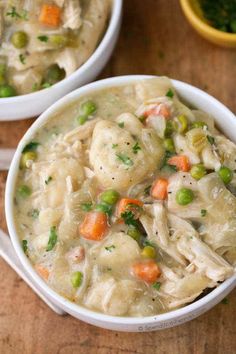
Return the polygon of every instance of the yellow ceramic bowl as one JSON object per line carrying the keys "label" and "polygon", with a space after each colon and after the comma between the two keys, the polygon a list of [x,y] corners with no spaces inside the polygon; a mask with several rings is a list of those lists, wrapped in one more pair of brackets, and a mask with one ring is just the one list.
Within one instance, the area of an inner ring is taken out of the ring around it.
{"label": "yellow ceramic bowl", "polygon": [[227,33],[216,29],[209,25],[208,21],[204,17],[199,4],[199,1],[195,0],[180,0],[181,7],[185,15],[189,22],[196,31],[203,37],[209,41],[213,43],[221,46],[226,47],[236,48],[236,34]]}

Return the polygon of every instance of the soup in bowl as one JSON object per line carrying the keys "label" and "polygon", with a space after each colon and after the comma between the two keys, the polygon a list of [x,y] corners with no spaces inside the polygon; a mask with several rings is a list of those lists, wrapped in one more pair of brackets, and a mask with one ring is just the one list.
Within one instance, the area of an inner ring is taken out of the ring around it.
{"label": "soup in bowl", "polygon": [[1,36],[0,61],[0,103],[1,107],[0,120],[24,119],[38,115],[65,94],[95,78],[105,65],[113,51],[119,32],[121,18],[122,0],[91,0],[87,1],[73,0],[57,0],[49,2],[41,0],[33,1],[2,1],[0,5],[0,32]]}
{"label": "soup in bowl", "polygon": [[48,111],[33,125],[20,143],[9,173],[6,195],[6,211],[9,230],[18,254],[27,268],[37,279],[43,290],[68,312],[84,320],[107,328],[125,330],[151,330],[175,325],[195,317],[212,306],[234,287],[235,281],[236,247],[235,228],[236,224],[235,171],[235,158],[236,146],[216,126],[212,113],[229,115],[229,126],[233,124],[233,115],[221,104],[206,94],[188,85],[164,78],[132,77],[122,77],[102,81],[89,85],[67,96]]}

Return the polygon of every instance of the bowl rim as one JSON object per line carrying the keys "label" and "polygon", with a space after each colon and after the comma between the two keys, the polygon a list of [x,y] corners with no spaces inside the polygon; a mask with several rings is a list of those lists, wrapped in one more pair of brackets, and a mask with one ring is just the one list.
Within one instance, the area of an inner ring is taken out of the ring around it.
{"label": "bowl rim", "polygon": [[[57,303],[61,305],[63,309],[69,313],[75,313],[88,319],[88,318],[108,324],[125,325],[148,325],[152,323],[161,323],[185,316],[184,315],[199,311],[204,307],[208,310],[207,306],[215,300],[219,298],[221,294],[236,285],[236,274],[233,275],[208,294],[196,301],[181,308],[161,314],[141,317],[130,317],[106,315],[86,308],[78,304],[73,303],[57,293],[40,277],[23,251],[21,246],[20,239],[17,234],[14,218],[14,197],[15,183],[17,178],[19,165],[22,149],[34,135],[40,127],[57,112],[62,108],[70,104],[87,94],[111,87],[118,86],[122,86],[126,84],[145,79],[149,79],[157,77],[148,75],[129,75],[127,76],[121,76],[100,80],[81,87],[63,97],[46,110],[31,126],[25,134],[18,145],[10,167],[7,179],[5,195],[5,211],[8,229],[15,250],[20,260],[27,272],[37,283],[42,291]],[[225,111],[225,114],[232,123],[235,124],[235,116],[230,110],[216,99],[203,91],[189,84],[176,80],[171,80],[178,93],[178,89],[184,89],[188,91],[195,91],[199,96],[204,97],[215,104],[220,109]]]}
{"label": "bowl rim", "polygon": [[106,49],[113,37],[116,30],[119,25],[120,18],[122,13],[123,0],[110,0],[112,4],[112,7],[108,25],[106,30],[101,40],[97,46],[94,51],[84,63],[75,71],[70,75],[57,83],[48,88],[22,95],[15,96],[6,98],[0,98],[0,105],[3,104],[9,103],[13,104],[17,103],[21,103],[28,100],[33,98],[36,99],[43,99],[43,94],[50,94],[50,92],[62,89],[64,85],[72,81],[77,79],[87,71],[95,64],[99,57],[103,55],[104,50]]}
{"label": "bowl rim", "polygon": [[197,27],[201,29],[202,31],[220,39],[230,41],[228,42],[235,43],[236,41],[236,33],[231,33],[225,32],[218,30],[212,26],[211,26],[202,20],[201,19],[196,13],[193,8],[191,4],[191,0],[180,0],[180,3],[184,13],[189,20]]}

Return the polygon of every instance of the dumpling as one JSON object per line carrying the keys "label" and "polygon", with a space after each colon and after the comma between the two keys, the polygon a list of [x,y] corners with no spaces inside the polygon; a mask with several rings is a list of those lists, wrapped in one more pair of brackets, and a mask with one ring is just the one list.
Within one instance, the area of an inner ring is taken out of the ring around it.
{"label": "dumpling", "polygon": [[102,120],[96,124],[94,131],[89,153],[90,163],[94,170],[95,174],[98,179],[100,184],[105,188],[113,188],[121,191],[127,189],[132,185],[139,183],[149,175],[153,173],[161,159],[163,151],[160,147],[158,154],[150,152],[146,147],[143,141],[135,138],[125,126],[125,122],[123,128],[119,126],[114,122]]}
{"label": "dumpling", "polygon": [[107,314],[115,316],[121,316],[126,314],[130,306],[135,299],[136,289],[136,282],[131,280],[122,280],[116,281],[113,277],[109,277],[104,279],[100,278],[95,284],[91,286],[85,299],[85,305],[90,308],[94,309],[99,310]]}

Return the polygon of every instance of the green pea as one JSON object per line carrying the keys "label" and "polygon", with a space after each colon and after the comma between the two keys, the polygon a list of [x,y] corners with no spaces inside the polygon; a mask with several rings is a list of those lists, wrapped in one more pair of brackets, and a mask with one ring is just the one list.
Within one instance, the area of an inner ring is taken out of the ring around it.
{"label": "green pea", "polygon": [[112,206],[106,203],[102,203],[104,202],[97,204],[95,208],[96,211],[99,211],[105,213],[109,216],[111,216],[112,212]]}
{"label": "green pea", "polygon": [[36,160],[37,157],[37,153],[33,151],[30,151],[23,153],[21,158],[20,167],[23,168],[27,167],[27,161],[32,161]]}
{"label": "green pea", "polygon": [[192,129],[197,128],[202,128],[206,127],[207,128],[208,127],[206,123],[202,121],[195,121],[197,122],[193,122],[191,126]]}
{"label": "green pea", "polygon": [[84,102],[81,106],[81,109],[82,115],[89,116],[95,113],[97,109],[97,108],[96,104],[92,101],[88,101]]}
{"label": "green pea", "polygon": [[148,258],[155,258],[156,256],[156,251],[154,247],[150,246],[145,246],[142,251],[141,254],[143,257]]}
{"label": "green pea", "polygon": [[75,271],[77,272],[72,273],[71,280],[72,286],[75,288],[77,288],[81,286],[83,279],[83,273],[79,271]]}
{"label": "green pea", "polygon": [[51,43],[56,46],[61,48],[66,46],[68,42],[68,38],[67,37],[63,35],[55,34],[56,35],[51,35],[49,38],[50,43]]}
{"label": "green pea", "polygon": [[186,116],[182,114],[183,115],[178,116],[178,118],[177,118],[179,123],[178,126],[178,131],[181,133],[183,133],[187,131],[188,127],[188,121]]}
{"label": "green pea", "polygon": [[31,190],[28,186],[24,185],[23,185],[19,187],[17,191],[19,195],[23,198],[26,198],[30,196],[31,194]]}
{"label": "green pea", "polygon": [[194,199],[194,195],[192,190],[187,188],[182,188],[178,190],[176,194],[176,202],[180,205],[186,205],[190,204],[193,200]]}
{"label": "green pea", "polygon": [[83,115],[81,115],[76,118],[78,124],[81,125],[85,124],[88,119],[88,117]]}
{"label": "green pea", "polygon": [[164,146],[166,150],[167,151],[171,152],[175,152],[175,147],[174,142],[172,138],[166,138],[164,141]]}
{"label": "green pea", "polygon": [[9,85],[4,85],[0,86],[0,98],[6,98],[16,96],[16,92],[15,88]]}
{"label": "green pea", "polygon": [[195,164],[197,165],[193,165],[190,171],[191,176],[195,179],[198,180],[199,180],[206,175],[207,172],[206,169],[203,164]]}
{"label": "green pea", "polygon": [[59,67],[58,64],[52,64],[47,70],[45,77],[45,82],[46,82],[52,85],[64,79],[66,74],[64,69]]}
{"label": "green pea", "polygon": [[218,174],[221,179],[224,183],[225,184],[226,184],[230,183],[233,178],[233,171],[229,168],[225,166],[223,166],[218,170]]}
{"label": "green pea", "polygon": [[2,63],[0,63],[0,86],[3,85],[5,85],[7,81],[6,78],[6,65]]}
{"label": "green pea", "polygon": [[26,47],[26,46],[28,43],[28,35],[24,32],[22,31],[18,31],[14,33],[13,34],[11,37],[11,42],[15,48],[20,49]]}
{"label": "green pea", "polygon": [[113,205],[118,201],[119,197],[119,193],[117,191],[110,189],[111,190],[107,190],[103,192],[100,196],[101,201],[111,205]]}
{"label": "green pea", "polygon": [[139,230],[135,227],[131,225],[132,226],[129,226],[127,233],[130,237],[131,237],[136,241],[139,243],[141,238],[141,234]]}
{"label": "green pea", "polygon": [[175,129],[173,121],[169,120],[166,122],[166,126],[164,134],[167,138],[171,136]]}
{"label": "green pea", "polygon": [[5,76],[6,75],[0,74],[0,86],[1,86],[6,84],[6,80]]}
{"label": "green pea", "polygon": [[5,75],[6,73],[7,68],[5,64],[1,63],[0,64],[0,75]]}

